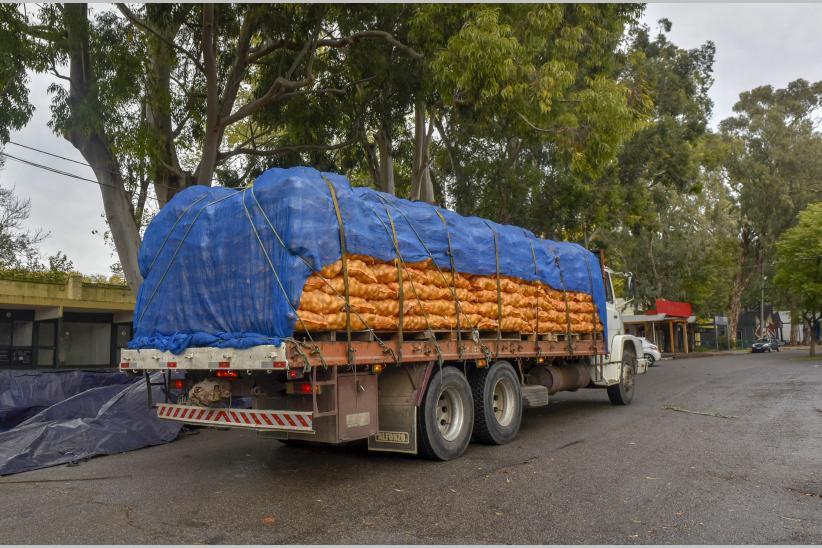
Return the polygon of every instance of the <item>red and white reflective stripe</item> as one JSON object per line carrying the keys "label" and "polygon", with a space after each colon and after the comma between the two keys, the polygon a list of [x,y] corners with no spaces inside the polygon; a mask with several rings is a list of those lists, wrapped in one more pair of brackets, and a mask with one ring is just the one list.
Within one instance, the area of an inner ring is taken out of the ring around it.
{"label": "red and white reflective stripe", "polygon": [[224,426],[233,426],[260,429],[313,432],[313,421],[311,412],[305,412],[247,409],[218,409],[184,405],[162,403],[156,405],[158,417],[167,420],[173,420],[193,424]]}

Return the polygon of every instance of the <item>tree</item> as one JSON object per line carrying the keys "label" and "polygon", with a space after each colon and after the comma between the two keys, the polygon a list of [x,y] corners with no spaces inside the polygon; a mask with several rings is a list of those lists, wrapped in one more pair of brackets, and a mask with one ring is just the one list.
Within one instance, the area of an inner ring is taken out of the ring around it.
{"label": "tree", "polygon": [[728,144],[728,152],[724,164],[732,189],[739,197],[740,210],[736,264],[732,271],[733,281],[728,307],[730,337],[735,342],[737,324],[746,291],[755,277],[771,274],[774,246],[781,234],[794,223],[797,215],[807,204],[822,200],[822,136],[817,130],[817,122],[822,106],[822,82],[812,83],[799,79],[782,89],[764,86],[742,93],[734,108],[737,115],[721,122],[720,129]]}
{"label": "tree", "polygon": [[36,270],[40,269],[38,245],[47,235],[41,231],[30,231],[24,227],[25,221],[29,218],[31,209],[30,200],[18,198],[13,189],[0,187],[0,269],[6,270],[21,269]]}
{"label": "tree", "polygon": [[39,272],[47,269],[52,272],[70,272],[73,268],[73,262],[61,251],[47,258],[48,266],[42,265],[39,244],[48,237],[48,233],[38,230],[32,230],[25,228],[26,221],[30,218],[31,204],[29,199],[22,199],[16,195],[14,188],[5,188],[0,185],[0,270],[17,270],[33,272]]}
{"label": "tree", "polygon": [[430,70],[435,92],[429,108],[438,114],[432,118],[440,139],[434,159],[448,201],[461,213],[489,216],[501,222],[516,223],[546,235],[557,235],[569,224],[562,208],[572,210],[592,195],[591,181],[601,174],[642,121],[643,100],[632,95],[615,70],[618,48],[626,27],[635,22],[642,9],[637,5],[515,4],[460,7],[434,4],[421,7],[414,23],[418,33],[434,37],[425,52],[430,58]]}
{"label": "tree", "polygon": [[670,21],[659,21],[659,32],[653,37],[648,26],[639,26],[632,32],[626,55],[621,61],[620,75],[635,95],[647,97],[649,111],[647,120],[622,148],[617,161],[598,179],[588,207],[576,207],[587,238],[606,250],[610,264],[636,274],[639,305],[651,305],[657,297],[684,300],[694,304],[698,313],[714,313],[723,309],[716,301],[725,299],[722,273],[728,244],[728,220],[733,219],[734,203],[726,184],[713,167],[718,141],[711,137],[708,126],[712,105],[708,92],[712,82],[714,46],[710,41],[697,48],[684,49],[669,41]]}
{"label": "tree", "polygon": [[783,233],[776,244],[777,258],[774,282],[784,290],[795,295],[801,307],[801,314],[810,332],[810,356],[816,356],[816,328],[822,317],[822,201],[810,205],[799,214],[797,224]]}
{"label": "tree", "polygon": [[[276,110],[294,98],[345,93],[322,85],[336,65],[324,62],[330,50],[347,49],[361,42],[375,41],[415,59],[421,56],[386,31],[371,27],[347,36],[339,35],[339,8],[333,5],[147,5],[90,11],[85,4],[50,4],[27,10],[18,6],[1,6],[0,21],[6,36],[0,42],[0,54],[12,60],[0,74],[4,82],[25,82],[25,70],[48,71],[64,83],[52,85],[54,97],[52,128],[71,142],[91,166],[100,184],[107,221],[126,279],[135,291],[142,281],[136,259],[144,208],[151,183],[160,208],[177,192],[193,184],[238,183],[258,165],[253,159],[297,151],[330,150],[351,145],[345,142],[286,143],[268,138],[260,147],[254,133],[228,148],[227,131],[265,110]],[[7,112],[0,115],[0,138],[8,139],[8,128],[18,128],[30,118],[31,107],[24,87],[13,85]]]}

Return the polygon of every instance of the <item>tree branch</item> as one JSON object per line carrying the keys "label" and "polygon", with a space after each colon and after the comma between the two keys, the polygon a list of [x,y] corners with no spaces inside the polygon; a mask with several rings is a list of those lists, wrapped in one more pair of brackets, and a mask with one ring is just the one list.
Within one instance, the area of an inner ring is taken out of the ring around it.
{"label": "tree branch", "polygon": [[357,136],[346,141],[332,145],[309,144],[295,145],[290,145],[269,150],[263,150],[252,148],[238,147],[230,151],[218,154],[220,159],[226,159],[238,155],[267,156],[280,154],[288,152],[325,151],[337,150],[351,146],[357,142]]}
{"label": "tree branch", "polygon": [[214,5],[203,5],[202,48],[206,81],[207,125],[213,129],[217,121],[218,110],[218,89],[216,59],[214,25]]}
{"label": "tree branch", "polygon": [[245,74],[245,69],[248,62],[248,52],[252,35],[254,30],[254,24],[256,17],[256,7],[252,6],[244,18],[237,41],[235,55],[224,90],[223,97],[220,103],[220,118],[227,116],[231,112]]}
{"label": "tree branch", "polygon": [[123,3],[117,3],[116,5],[119,11],[133,24],[144,31],[154,35],[156,37],[172,48],[180,52],[192,61],[200,71],[205,72],[205,68],[193,54],[173,41],[169,40],[156,30],[149,25],[135,14]]}
{"label": "tree branch", "polygon": [[565,132],[571,132],[590,128],[586,125],[582,125],[576,128],[570,127],[548,128],[542,128],[535,125],[531,122],[521,113],[517,112],[518,116],[530,127],[534,130],[543,133],[555,134]]}
{"label": "tree branch", "polygon": [[[423,55],[398,40],[390,33],[384,31],[374,30],[369,31],[363,31],[344,38],[330,38],[317,41],[317,47],[327,47],[340,48],[355,44],[359,41],[365,39],[381,39],[403,52],[413,59],[422,59]],[[291,41],[283,39],[277,40],[269,40],[257,48],[252,48],[249,52],[247,59],[248,64],[254,63],[274,51],[281,49],[297,50],[301,48],[301,44]]]}
{"label": "tree branch", "polygon": [[[315,40],[310,40],[305,43],[302,49],[295,59],[287,72],[285,77],[278,76],[266,92],[260,97],[242,106],[232,114],[226,117],[223,122],[226,127],[244,118],[271,103],[279,99],[281,95],[289,91],[297,90],[310,84],[314,79],[312,71],[313,53],[316,49]],[[302,80],[292,80],[290,79],[300,62],[309,54],[309,50],[311,53],[307,66],[307,72],[306,77]]]}
{"label": "tree branch", "polygon": [[375,30],[369,30],[356,33],[348,37],[336,39],[325,39],[317,41],[317,47],[344,47],[355,44],[362,39],[370,39],[374,38],[383,40],[400,50],[412,58],[418,60],[423,58],[423,55],[398,40],[390,32]]}
{"label": "tree branch", "polygon": [[281,49],[297,50],[300,48],[300,44],[298,43],[282,39],[274,41],[267,41],[259,47],[250,49],[246,58],[247,64],[252,64],[274,51]]}

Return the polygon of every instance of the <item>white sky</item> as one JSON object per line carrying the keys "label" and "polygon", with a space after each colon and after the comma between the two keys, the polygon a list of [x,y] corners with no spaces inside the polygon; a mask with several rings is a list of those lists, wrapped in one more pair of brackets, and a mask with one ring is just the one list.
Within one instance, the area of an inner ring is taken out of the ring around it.
{"label": "white sky", "polygon": [[[711,39],[715,42],[717,50],[714,68],[715,83],[710,93],[715,103],[713,125],[730,115],[740,92],[765,84],[781,87],[798,78],[814,81],[822,80],[822,33],[818,30],[822,19],[822,4],[708,4],[704,3],[676,4],[648,4],[644,19],[655,30],[657,20],[665,16],[673,22],[671,40],[681,47],[694,48]],[[117,260],[100,235],[92,235],[92,230],[105,231],[100,192],[97,185],[67,178],[8,160],[0,175],[0,185],[15,186],[19,195],[30,199],[32,205],[29,227],[43,229],[52,233],[41,245],[44,257],[62,249],[78,269],[86,274],[109,273],[109,265]],[[52,78],[33,74],[30,84],[32,102],[36,108],[33,118],[23,130],[12,134],[12,140],[82,161],[82,157],[68,142],[55,136],[48,127],[50,99],[46,90]],[[88,168],[8,145],[5,149],[8,153],[94,179],[93,172]]]}

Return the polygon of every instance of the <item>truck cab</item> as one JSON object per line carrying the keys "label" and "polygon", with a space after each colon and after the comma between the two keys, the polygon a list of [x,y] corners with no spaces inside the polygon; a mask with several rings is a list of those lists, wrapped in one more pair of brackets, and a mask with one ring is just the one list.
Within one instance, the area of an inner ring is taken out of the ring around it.
{"label": "truck cab", "polygon": [[[628,386],[624,397],[631,400],[633,388],[633,376],[647,372],[648,363],[642,350],[642,341],[638,338],[625,332],[622,314],[625,306],[634,299],[633,274],[615,271],[606,267],[604,271],[603,280],[605,286],[607,319],[607,328],[606,339],[608,343],[608,351],[604,357],[604,363],[599,365],[602,374],[593,377],[595,385],[612,387],[620,384]],[[625,298],[620,306],[617,301],[614,282],[615,278],[624,280],[621,285],[624,290]],[[629,383],[620,383],[624,377],[631,377]]]}

